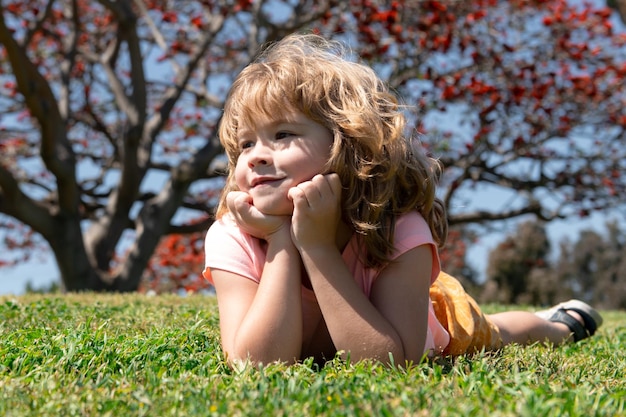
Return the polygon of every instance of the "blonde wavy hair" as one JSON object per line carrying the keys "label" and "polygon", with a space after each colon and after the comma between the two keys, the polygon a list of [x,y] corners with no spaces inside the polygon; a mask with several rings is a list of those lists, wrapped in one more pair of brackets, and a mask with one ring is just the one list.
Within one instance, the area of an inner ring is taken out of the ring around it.
{"label": "blonde wavy hair", "polygon": [[427,156],[412,138],[405,136],[405,118],[398,100],[371,68],[349,59],[349,51],[342,44],[311,34],[294,34],[268,46],[236,78],[228,95],[219,129],[219,137],[228,157],[229,174],[216,213],[218,218],[227,213],[226,195],[237,188],[234,179],[234,171],[240,152],[237,139],[239,125],[254,126],[254,120],[260,115],[274,117],[290,105],[332,132],[333,143],[326,171],[338,173],[342,184],[342,218],[358,233],[360,244],[365,246],[366,266],[378,268],[387,264],[394,247],[393,240],[396,219],[403,214],[416,209],[425,218],[438,245],[444,245],[447,234],[447,221],[444,206],[435,196],[435,187],[441,172],[438,161]]}

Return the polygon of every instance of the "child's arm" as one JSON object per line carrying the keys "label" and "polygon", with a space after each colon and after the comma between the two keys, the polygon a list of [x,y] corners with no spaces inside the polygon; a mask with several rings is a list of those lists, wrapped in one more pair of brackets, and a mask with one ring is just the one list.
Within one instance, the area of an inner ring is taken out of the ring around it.
{"label": "child's arm", "polygon": [[257,283],[237,274],[217,269],[211,271],[218,299],[222,345],[229,362],[250,359],[255,362],[265,363],[280,360],[292,363],[300,357],[302,338],[302,331],[300,257],[291,239],[288,219],[281,219],[274,216],[266,216],[265,221],[258,212],[250,214],[254,207],[248,204],[245,193],[238,193],[228,205],[239,223],[245,223],[248,231],[252,231],[258,237],[263,236],[268,245],[265,264],[260,282]]}
{"label": "child's arm", "polygon": [[371,301],[367,299],[350,274],[337,251],[327,250],[303,251],[302,257],[311,280],[317,298],[335,347],[355,360],[371,358],[386,362],[390,360],[389,353],[397,365],[404,365],[405,361],[420,362],[424,353],[427,326],[428,304],[428,291],[430,272],[425,273],[432,260],[431,249],[425,245],[411,250],[402,255],[379,276],[372,290]]}
{"label": "child's arm", "polygon": [[395,363],[402,365],[407,361],[419,362],[423,357],[427,328],[428,305],[432,255],[430,247],[422,246],[413,249],[400,256],[380,274],[372,290],[371,301],[362,292],[355,282],[343,260],[334,240],[339,222],[339,204],[341,188],[337,175],[331,174],[324,176],[317,176],[289,192],[295,207],[292,223],[292,233],[310,279],[327,326],[336,348],[355,360],[367,358],[389,361],[391,354]]}

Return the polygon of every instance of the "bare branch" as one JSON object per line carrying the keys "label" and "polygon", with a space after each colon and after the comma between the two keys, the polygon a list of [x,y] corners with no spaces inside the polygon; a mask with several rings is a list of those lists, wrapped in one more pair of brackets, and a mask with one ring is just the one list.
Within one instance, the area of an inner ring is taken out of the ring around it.
{"label": "bare branch", "polygon": [[[143,18],[145,19],[156,43],[163,51],[167,51],[167,44],[163,36],[150,16],[146,7],[143,0],[133,0],[139,9]],[[175,68],[178,73],[178,64],[172,59],[172,64]]]}
{"label": "bare branch", "polygon": [[34,24],[30,26],[24,40],[24,45],[30,44],[35,33],[42,29],[44,23],[50,16],[52,12],[52,8],[56,0],[49,0],[46,5],[44,9],[43,13],[40,13],[38,18],[36,19]]}
{"label": "bare branch", "polygon": [[192,233],[205,232],[213,224],[214,220],[213,218],[207,218],[203,220],[192,224],[178,225],[171,225],[166,233],[170,234],[188,234]]}
{"label": "bare branch", "polygon": [[165,92],[159,112],[154,115],[146,124],[146,130],[149,136],[152,140],[158,135],[170,116],[171,112],[182,93],[186,89],[191,76],[208,49],[217,33],[220,31],[224,23],[224,17],[219,15],[210,20],[210,26],[205,30],[205,34],[196,50],[192,51],[187,65],[178,72],[176,77],[175,86],[171,87]]}
{"label": "bare branch", "polygon": [[47,81],[39,72],[37,67],[28,57],[25,49],[20,46],[12,36],[10,29],[6,26],[3,13],[0,13],[0,42],[4,45],[16,79],[18,88],[24,97],[31,114],[37,119],[41,128],[41,156],[48,169],[56,176],[58,185],[59,202],[61,209],[69,213],[77,213],[79,198],[75,175],[75,160],[73,151],[66,135],[65,122],[60,114],[56,99]]}
{"label": "bare branch", "polygon": [[479,210],[460,214],[450,215],[449,220],[450,225],[455,225],[471,223],[477,223],[510,219],[529,214],[533,214],[539,218],[546,221],[553,220],[557,218],[562,218],[564,217],[556,213],[548,214],[545,213],[541,204],[535,201],[530,201],[527,205],[519,209],[505,210],[498,212],[491,212],[484,210]]}
{"label": "bare branch", "polygon": [[50,237],[53,230],[51,227],[53,220],[48,210],[23,193],[19,187],[18,183],[11,173],[0,164],[0,212],[9,215],[26,224],[45,237]]}
{"label": "bare branch", "polygon": [[59,84],[60,89],[59,98],[59,110],[63,118],[67,120],[69,113],[69,101],[70,79],[70,74],[75,63],[77,52],[77,40],[80,35],[79,33],[80,27],[78,7],[75,0],[71,2],[71,11],[69,5],[65,7],[64,13],[69,17],[73,25],[73,29],[60,41],[63,46],[65,60],[61,62],[61,81]]}

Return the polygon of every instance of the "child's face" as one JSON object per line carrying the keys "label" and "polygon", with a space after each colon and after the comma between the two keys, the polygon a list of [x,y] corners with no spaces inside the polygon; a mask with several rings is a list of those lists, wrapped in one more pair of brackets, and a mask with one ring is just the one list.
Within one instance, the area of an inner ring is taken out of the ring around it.
{"label": "child's face", "polygon": [[323,126],[311,120],[301,113],[296,111],[277,114],[275,118],[264,117],[256,120],[255,126],[240,126],[238,134],[238,143],[241,152],[235,170],[235,180],[240,190],[249,193],[256,208],[263,213],[270,215],[292,215],[294,206],[287,197],[288,190],[322,172],[329,158],[332,141],[331,132]]}

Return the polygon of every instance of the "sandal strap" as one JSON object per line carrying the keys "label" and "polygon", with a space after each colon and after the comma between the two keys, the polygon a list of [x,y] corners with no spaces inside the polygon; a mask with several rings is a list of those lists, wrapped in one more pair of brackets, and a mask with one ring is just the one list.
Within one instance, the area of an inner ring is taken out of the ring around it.
{"label": "sandal strap", "polygon": [[590,336],[594,335],[597,329],[597,324],[593,317],[585,311],[581,309],[574,307],[568,307],[563,310],[569,311],[573,311],[579,314],[582,318],[584,322],[584,326],[589,335]]}
{"label": "sandal strap", "polygon": [[590,336],[590,334],[581,323],[570,315],[566,313],[566,310],[562,309],[558,309],[549,319],[549,321],[562,323],[568,326],[568,327],[573,333],[574,341],[577,342]]}

